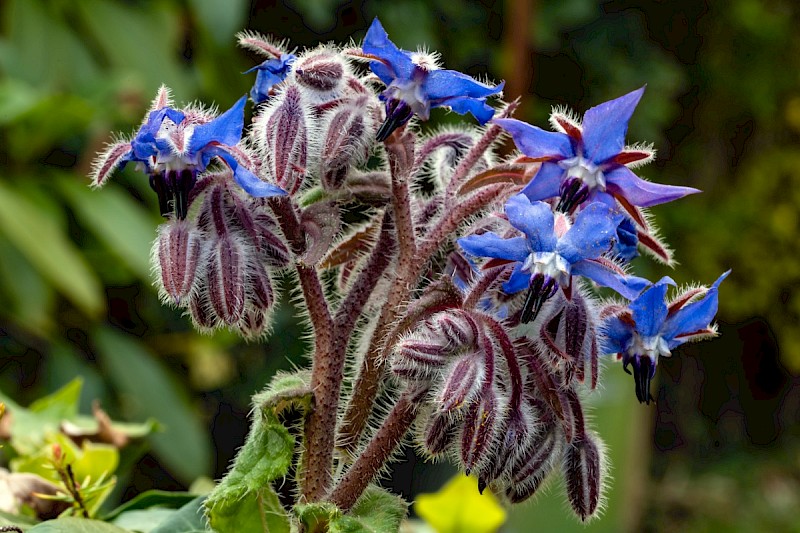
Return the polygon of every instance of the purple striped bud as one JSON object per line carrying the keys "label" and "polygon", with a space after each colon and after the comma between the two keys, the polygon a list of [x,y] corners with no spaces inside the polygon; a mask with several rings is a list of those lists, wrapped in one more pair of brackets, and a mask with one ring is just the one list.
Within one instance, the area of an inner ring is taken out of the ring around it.
{"label": "purple striped bud", "polygon": [[254,309],[261,311],[269,310],[274,305],[274,293],[271,280],[269,275],[265,268],[261,265],[256,263],[250,266],[247,274],[248,288],[247,292],[248,298]]}
{"label": "purple striped bud", "polygon": [[530,453],[530,449],[536,442],[536,430],[534,418],[528,411],[518,408],[509,412],[505,420],[505,426],[501,428],[497,451],[492,455],[491,460],[482,471],[479,478],[483,486],[503,476],[509,476],[514,474],[517,466],[521,459]]}
{"label": "purple striped bud", "polygon": [[397,376],[413,379],[428,379],[434,374],[439,372],[447,363],[448,347],[432,339],[420,339],[411,337],[399,342],[395,348],[395,355],[392,361],[392,370]]}
{"label": "purple striped bud", "polygon": [[436,399],[441,409],[448,412],[461,409],[475,398],[483,386],[486,378],[485,371],[485,363],[482,353],[472,352],[460,357],[452,366]]}
{"label": "purple striped bud", "polygon": [[454,441],[458,431],[459,421],[449,413],[440,411],[431,415],[425,428],[424,433],[423,440],[425,451],[432,456],[436,456],[440,455],[446,451]]}
{"label": "purple striped bud", "polygon": [[213,309],[206,292],[198,291],[192,295],[189,301],[189,309],[192,320],[196,329],[204,333],[209,333],[219,325],[217,314]]}
{"label": "purple striped bud", "polygon": [[245,254],[245,247],[235,238],[230,235],[216,240],[210,246],[207,272],[208,294],[212,309],[216,312],[219,319],[226,324],[233,325],[240,319],[244,310],[246,277],[247,272]]}
{"label": "purple striped bud", "polygon": [[321,101],[329,100],[337,97],[344,88],[346,75],[348,71],[346,64],[340,55],[331,50],[322,49],[313,52],[306,56],[298,58],[293,65],[293,75],[296,82],[300,87],[308,91]]}
{"label": "purple striped bud", "polygon": [[156,268],[159,274],[160,288],[163,297],[176,305],[182,305],[195,288],[203,247],[200,233],[186,221],[175,219],[163,224],[159,228],[154,250]]}
{"label": "purple striped bud", "polygon": [[254,136],[264,159],[264,167],[276,184],[291,194],[296,194],[306,173],[309,115],[300,90],[295,86],[290,85],[254,121]]}
{"label": "purple striped bud", "polygon": [[255,243],[259,258],[263,262],[269,266],[276,267],[284,267],[288,265],[290,261],[289,249],[278,232],[277,228],[277,224],[271,216],[265,213],[258,213],[254,218],[258,239]]}
{"label": "purple striped bud", "polygon": [[551,427],[540,433],[534,440],[526,455],[521,457],[517,464],[513,467],[512,478],[507,494],[512,503],[520,503],[533,496],[553,469],[562,452],[562,436],[555,426]]}
{"label": "purple striped bud", "polygon": [[470,346],[475,346],[477,331],[475,322],[465,314],[457,311],[439,313],[433,317],[435,328],[442,333],[445,338],[455,347]]}
{"label": "purple striped bud", "polygon": [[586,521],[597,511],[601,496],[605,472],[603,452],[597,437],[588,432],[580,438],[575,438],[565,451],[563,466],[567,495],[574,512],[582,521]]}
{"label": "purple striped bud", "polygon": [[470,404],[465,416],[462,429],[460,455],[467,474],[485,463],[493,447],[495,438],[498,431],[499,420],[498,413],[501,407],[495,391],[491,389],[484,389],[476,399]]}
{"label": "purple striped bud", "polygon": [[252,308],[247,308],[244,312],[237,326],[239,332],[246,340],[254,340],[264,335],[268,330],[268,326],[267,313],[263,310]]}
{"label": "purple striped bud", "polygon": [[326,121],[322,128],[322,145],[320,149],[320,167],[319,172],[323,186],[328,190],[337,190],[343,185],[349,169],[353,166],[358,164],[366,158],[371,140],[373,136],[373,129],[371,124],[367,97],[363,96],[350,103],[335,108],[326,115]]}

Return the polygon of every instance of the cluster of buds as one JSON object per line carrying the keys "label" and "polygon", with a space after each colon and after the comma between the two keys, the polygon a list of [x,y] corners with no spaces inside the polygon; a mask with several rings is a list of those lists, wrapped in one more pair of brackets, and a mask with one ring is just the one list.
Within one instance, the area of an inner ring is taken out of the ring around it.
{"label": "cluster of buds", "polygon": [[[561,470],[573,511],[584,521],[599,509],[606,470],[602,443],[586,423],[581,397],[597,387],[602,356],[615,355],[634,375],[637,400],[648,403],[657,360],[685,341],[713,335],[721,276],[711,288],[692,288],[665,304],[668,277],[654,284],[629,273],[629,262],[642,251],[671,266],[671,252],[658,236],[646,209],[699,191],[691,188],[656,184],[639,178],[631,169],[652,159],[655,152],[646,145],[625,146],[627,126],[644,88],[588,110],[582,122],[564,110],[555,110],[550,132],[511,118],[517,104],[490,105],[504,85],[485,84],[459,72],[441,68],[436,54],[399,50],[376,19],[359,48],[342,49],[329,45],[298,52],[251,32],[238,35],[242,46],[263,56],[250,97],[254,104],[250,128],[244,129],[245,96],[222,115],[194,106],[177,109],[163,88],[135,136],[112,143],[98,159],[92,177],[95,187],[104,184],[115,169],[134,162],[147,174],[165,219],[153,248],[153,262],[163,300],[186,309],[201,332],[225,326],[253,339],[268,331],[276,269],[294,272],[315,338],[311,382],[315,402],[304,428],[307,448],[297,473],[305,501],[325,499],[348,511],[416,419],[418,444],[429,456],[450,456],[477,479],[480,492],[489,487],[513,504],[530,498],[553,470]],[[421,133],[416,122],[428,120],[434,107],[473,117],[481,126],[458,126]],[[406,388],[375,433],[368,430],[382,388],[397,381]],[[506,131],[521,151],[500,162],[494,150]],[[342,387],[348,357],[361,366],[352,383]],[[610,288],[625,300],[597,300],[595,286]],[[335,271],[339,284],[323,282],[324,271]],[[334,488],[332,473],[345,470]]]}

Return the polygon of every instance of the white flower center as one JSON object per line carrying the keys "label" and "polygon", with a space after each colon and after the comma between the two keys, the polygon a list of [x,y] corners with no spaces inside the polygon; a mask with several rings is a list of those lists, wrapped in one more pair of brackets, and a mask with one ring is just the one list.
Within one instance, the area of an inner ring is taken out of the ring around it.
{"label": "white flower center", "polygon": [[419,78],[401,82],[393,81],[387,89],[387,97],[402,101],[406,103],[416,115],[425,120],[429,117],[430,109],[430,103],[425,97],[422,90],[422,84],[424,77],[420,76]]}
{"label": "white flower center", "polygon": [[651,360],[655,362],[659,356],[667,357],[671,357],[671,352],[665,339],[659,335],[644,337],[640,336],[638,332],[635,332],[631,343],[628,349],[628,354],[633,355],[648,356]]}
{"label": "white flower center", "polygon": [[580,156],[571,158],[560,161],[558,165],[566,171],[567,178],[576,178],[581,180],[590,190],[599,189],[605,192],[606,184],[606,180],[604,175],[598,166]]}
{"label": "white flower center", "polygon": [[530,272],[531,277],[537,274],[542,274],[555,280],[561,286],[568,284],[571,271],[570,263],[561,256],[554,252],[532,252],[526,259],[521,270]]}

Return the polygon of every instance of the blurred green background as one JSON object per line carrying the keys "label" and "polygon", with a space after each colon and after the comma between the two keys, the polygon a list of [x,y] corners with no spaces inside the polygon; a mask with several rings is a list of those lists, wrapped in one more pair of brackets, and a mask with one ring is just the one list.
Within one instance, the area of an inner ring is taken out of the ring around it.
{"label": "blurred green background", "polygon": [[[647,91],[630,125],[629,140],[654,142],[659,158],[641,174],[656,182],[695,186],[705,193],[652,210],[680,265],[673,272],[646,259],[636,260],[636,273],[655,279],[668,273],[680,283],[709,283],[729,267],[734,272],[721,288],[720,339],[678,350],[673,359],[661,362],[656,407],[638,406],[628,377],[615,365],[606,365],[604,391],[594,395],[594,425],[608,444],[614,475],[604,516],[585,528],[569,515],[557,482],[545,497],[513,511],[503,531],[800,531],[800,445],[799,441],[800,291],[800,41],[800,9],[793,0],[628,1],[548,0],[408,0],[345,2],[338,0],[161,0],[4,0],[0,14],[0,389],[24,405],[78,376],[84,377],[83,411],[96,397],[115,418],[136,421],[156,416],[167,429],[149,439],[148,454],[127,467],[117,498],[127,498],[148,488],[178,489],[201,476],[220,477],[245,435],[249,399],[276,370],[300,363],[303,349],[290,305],[281,304],[273,337],[264,345],[245,344],[226,333],[206,338],[193,333],[188,319],[160,304],[150,281],[149,250],[159,220],[155,198],[143,177],[128,169],[100,192],[87,188],[90,162],[115,131],[132,132],[160,84],[169,85],[180,103],[199,99],[226,108],[249,89],[253,77],[240,75],[259,59],[235,48],[234,34],[245,27],[287,39],[300,48],[322,41],[360,40],[373,17],[378,15],[398,46],[413,49],[422,44],[441,52],[447,67],[507,81],[506,96],[525,98],[519,117],[544,127],[551,106],[566,105],[579,111],[647,84]],[[449,474],[447,468],[426,469],[411,458],[397,469],[395,487],[407,496],[439,488]]]}

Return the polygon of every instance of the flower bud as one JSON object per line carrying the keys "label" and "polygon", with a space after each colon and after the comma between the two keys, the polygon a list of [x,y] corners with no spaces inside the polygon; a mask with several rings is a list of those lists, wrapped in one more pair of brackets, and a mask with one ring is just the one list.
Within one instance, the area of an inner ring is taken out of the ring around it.
{"label": "flower bud", "polygon": [[287,245],[277,231],[277,224],[271,216],[265,213],[258,213],[254,218],[258,239],[255,244],[260,261],[272,267],[284,267],[288,265],[290,261],[289,250]]}
{"label": "flower bud", "polygon": [[428,339],[420,339],[411,337],[399,342],[395,348],[395,355],[392,362],[392,370],[397,376],[413,379],[425,379],[446,366],[448,349],[446,345],[440,344],[438,340]]}
{"label": "flower bud", "polygon": [[455,439],[457,432],[459,421],[448,412],[438,411],[431,415],[425,428],[424,433],[423,440],[425,451],[432,456],[437,456],[442,454],[448,449]]}
{"label": "flower bud", "polygon": [[171,220],[159,227],[159,233],[154,245],[155,264],[158,271],[162,296],[176,305],[181,305],[194,289],[203,248],[200,233],[185,220]]}
{"label": "flower bud", "polygon": [[467,474],[485,462],[493,446],[498,428],[498,413],[501,408],[495,391],[490,388],[482,390],[479,396],[470,404],[465,416],[461,438],[461,446],[460,455]]}
{"label": "flower bud", "polygon": [[563,466],[567,495],[574,512],[583,521],[587,521],[596,511],[600,502],[604,471],[604,462],[601,448],[598,444],[598,438],[589,433],[587,433],[580,438],[575,438],[569,447],[565,450]]}
{"label": "flower bud", "polygon": [[327,114],[325,123],[322,128],[322,144],[320,148],[320,166],[319,173],[323,186],[328,190],[336,190],[341,187],[347,175],[349,168],[356,165],[366,157],[369,144],[372,134],[367,97],[363,96],[350,103],[338,107],[332,110]]}
{"label": "flower bud", "polygon": [[217,315],[214,311],[209,300],[208,296],[205,292],[199,291],[193,294],[189,301],[189,312],[195,327],[200,331],[204,333],[209,333],[213,330],[218,327],[219,323]]}
{"label": "flower bud", "polygon": [[293,66],[293,74],[295,82],[310,93],[317,99],[321,101],[326,101],[337,97],[344,87],[347,70],[344,60],[332,50],[320,49],[297,59]]}
{"label": "flower bud", "polygon": [[300,91],[297,87],[290,85],[254,121],[254,136],[264,158],[264,167],[276,184],[291,194],[296,193],[300,187],[306,172],[309,115]]}
{"label": "flower bud", "polygon": [[441,332],[451,345],[456,348],[464,346],[474,346],[477,332],[475,322],[465,314],[455,311],[438,313],[433,319],[436,329]]}
{"label": "flower bud", "polygon": [[238,332],[246,339],[252,340],[262,336],[267,332],[268,326],[267,313],[263,310],[247,307],[237,325]]}
{"label": "flower bud", "polygon": [[254,263],[248,270],[247,279],[248,277],[248,289],[247,291],[248,299],[254,309],[261,311],[269,310],[274,305],[274,293],[270,276],[262,264]]}
{"label": "flower bud", "polygon": [[441,409],[445,411],[459,410],[471,401],[480,391],[485,379],[484,360],[480,353],[471,352],[462,356],[452,366],[437,397]]}
{"label": "flower bud", "polygon": [[240,319],[244,310],[246,272],[245,249],[239,241],[231,235],[215,240],[210,247],[209,254],[207,277],[208,285],[208,294],[212,309],[216,312],[219,319],[226,324],[233,325]]}

